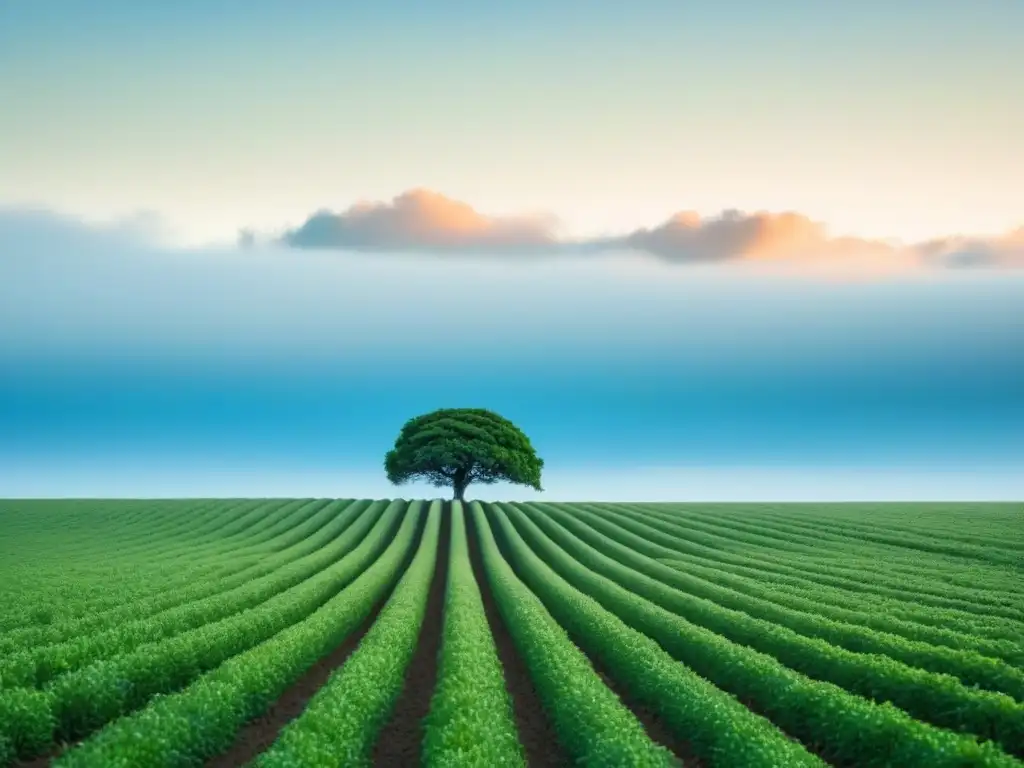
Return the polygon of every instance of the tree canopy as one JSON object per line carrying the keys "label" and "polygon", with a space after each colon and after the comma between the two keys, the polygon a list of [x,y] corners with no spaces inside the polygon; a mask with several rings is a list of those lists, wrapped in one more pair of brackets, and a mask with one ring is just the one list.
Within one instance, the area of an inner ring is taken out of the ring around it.
{"label": "tree canopy", "polygon": [[483,409],[441,409],[411,419],[403,426],[393,449],[387,452],[384,462],[388,480],[398,486],[412,479],[423,479],[435,487],[453,487],[453,499],[463,500],[466,487],[474,482],[488,484],[502,481],[528,486],[540,491],[543,460],[538,457],[528,437],[512,422],[491,411]]}

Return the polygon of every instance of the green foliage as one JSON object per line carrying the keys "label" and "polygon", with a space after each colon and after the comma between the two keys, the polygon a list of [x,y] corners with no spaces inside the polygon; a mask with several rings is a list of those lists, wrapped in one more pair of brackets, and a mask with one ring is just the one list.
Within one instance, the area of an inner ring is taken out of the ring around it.
{"label": "green foliage", "polygon": [[[932,646],[939,646],[1004,661],[1015,667],[1024,666],[1024,645],[1007,640],[991,639],[973,634],[972,626],[961,620],[949,618],[944,626],[935,626],[891,615],[895,612],[913,618],[909,610],[900,611],[898,602],[862,602],[846,596],[841,605],[837,603],[840,597],[833,588],[786,586],[729,571],[695,559],[656,559],[679,573],[695,575],[733,590],[801,612],[858,627],[864,632],[874,630],[880,633],[895,635]],[[843,645],[853,650],[860,650],[859,641],[851,639]],[[587,524],[596,527],[603,521],[588,519]],[[930,617],[923,614],[916,617],[919,621]],[[1008,692],[998,684],[996,688]],[[617,539],[625,544],[626,539]]]}
{"label": "green foliage", "polygon": [[[489,589],[536,684],[545,710],[571,763],[663,765],[670,762],[608,686],[612,683],[658,719],[703,765],[820,765],[818,758],[840,766],[1024,766],[1024,590],[1020,578],[1024,548],[1019,505],[542,504],[452,506],[452,539],[438,682],[420,749],[426,767],[524,765],[504,677],[480,598]],[[224,751],[246,722],[267,712],[277,697],[348,636],[402,579],[374,628],[289,733],[303,766],[324,742],[364,757],[395,697],[415,644],[430,565],[409,565],[437,556],[431,533],[416,546],[428,513],[424,504],[310,499],[70,500],[0,500],[0,766],[87,738],[57,761],[70,766],[190,766]],[[470,523],[477,523],[486,573],[478,585],[468,558]],[[281,741],[267,761],[297,754]]]}
{"label": "green foliage", "polygon": [[[350,543],[359,542],[351,552],[314,576],[252,609],[156,643],[142,645],[130,653],[99,662],[57,678],[45,689],[56,724],[55,738],[68,741],[89,734],[105,724],[144,705],[155,695],[179,689],[196,677],[300,620],[321,606],[360,574],[384,549],[390,540],[405,507],[405,502],[395,501],[375,523],[372,517],[362,517],[342,534],[341,539]],[[0,734],[17,743],[16,735],[28,727],[20,717],[0,721]],[[0,692],[0,709],[7,697],[18,693],[20,688]]]}
{"label": "green foliage", "polygon": [[[851,530],[829,518],[826,525],[794,524],[774,513],[775,506],[749,505],[717,511],[685,506],[643,504],[636,507],[677,521],[698,522],[732,537],[738,534],[754,534],[755,539],[745,539],[793,552],[804,562],[826,567],[839,565],[854,576],[862,575],[865,568],[884,579],[894,576],[911,579],[917,590],[936,586],[936,574],[933,568],[914,559],[879,563],[877,557],[879,550],[931,554],[936,540],[907,532],[877,540],[878,526]],[[1012,545],[995,541],[982,545],[972,539],[969,550],[938,554],[941,559],[955,562],[959,560],[983,565],[975,555],[979,546],[1003,555],[988,571],[973,567],[969,574],[952,569],[937,580],[956,585],[964,594],[987,599],[995,597],[997,604],[1015,605],[1012,595],[1016,575],[1005,572],[1007,564],[999,561],[1015,558],[1024,565],[1024,553],[1017,553]],[[846,556],[840,564],[824,554],[823,547],[840,547]],[[949,544],[958,544],[955,536],[944,536]],[[756,515],[749,521],[746,514]]]}
{"label": "green foliage", "polygon": [[[200,765],[228,748],[244,723],[264,713],[279,695],[320,658],[345,639],[370,613],[374,605],[384,598],[397,579],[412,550],[423,503],[415,501],[407,512],[403,502],[394,507],[403,517],[399,530],[385,550],[371,563],[348,586],[299,623],[290,626],[263,643],[230,659],[177,694],[159,698],[143,711],[118,720],[53,763],[60,768],[107,768],[112,765],[146,766],[150,768],[177,768]],[[432,510],[434,537],[432,545],[421,549],[429,558],[436,549],[437,508]],[[316,763],[303,762],[289,764],[309,766]]]}
{"label": "green foliage", "polygon": [[[877,572],[865,580],[864,570],[831,564],[806,565],[799,563],[792,565],[773,562],[772,555],[747,553],[747,563],[769,571],[800,576],[813,575],[815,581],[861,592],[905,599],[910,595],[917,604],[959,610],[976,616],[1009,618],[1014,621],[1024,621],[1024,609],[1012,603],[1007,604],[1005,597],[980,590],[957,589],[938,583],[933,579],[918,581],[905,576],[894,579]],[[733,545],[738,541],[756,545],[763,545],[763,539],[750,534],[723,536],[722,531],[714,531],[666,513],[656,513],[637,509],[645,523],[670,533],[683,534],[688,541],[701,543],[713,548],[722,548],[724,544]],[[635,517],[632,507],[617,510],[618,514],[626,513]]]}
{"label": "green foliage", "polygon": [[[179,603],[182,590],[197,580],[209,582],[235,564],[244,567],[243,554],[256,552],[253,539],[262,535],[266,527],[288,517],[296,510],[314,509],[328,502],[305,499],[286,502],[246,503],[235,509],[230,505],[212,506],[212,517],[203,524],[202,515],[195,521],[186,507],[171,518],[186,518],[175,521],[186,530],[164,530],[158,523],[138,547],[118,546],[118,565],[98,565],[108,560],[111,544],[109,540],[97,542],[94,550],[87,546],[74,551],[78,560],[89,564],[88,569],[77,567],[73,593],[67,594],[68,582],[61,580],[52,585],[62,593],[53,598],[57,604],[46,606],[46,621],[20,622],[18,627],[0,637],[0,652],[7,652],[35,645],[60,642],[77,637],[97,627],[111,625],[122,619],[139,617],[133,602],[139,600],[155,601],[156,611]],[[149,563],[158,555],[158,567],[146,581],[138,579],[140,565]],[[40,596],[34,584],[33,599],[22,607],[21,618],[32,611]],[[218,554],[228,554],[231,563],[215,560]],[[92,585],[89,578],[90,573],[97,574]],[[33,581],[38,583],[40,576],[37,571]],[[51,557],[58,553],[46,552]]]}
{"label": "green foliage", "polygon": [[798,744],[790,740],[769,721],[756,715],[732,697],[718,689],[674,659],[654,641],[629,626],[594,600],[568,583],[531,550],[504,512],[505,505],[487,505],[505,541],[516,569],[583,650],[603,663],[614,678],[638,699],[655,710],[677,737],[688,741],[698,755],[716,765],[733,765],[748,768],[773,768],[777,766],[824,766],[823,762]]}
{"label": "green foliage", "polygon": [[284,728],[276,742],[254,762],[254,768],[287,768],[291,766],[333,768],[337,766],[370,766],[373,747],[381,728],[387,721],[401,692],[408,666],[415,652],[436,564],[442,503],[435,501],[431,506],[419,550],[372,627],[340,670],[336,671],[308,704],[304,712]]}
{"label": "green foliage", "polygon": [[[15,652],[35,646],[55,645],[86,638],[109,628],[121,627],[130,622],[192,602],[202,600],[271,573],[288,560],[310,554],[334,539],[351,521],[351,517],[371,504],[369,500],[352,502],[348,499],[329,503],[308,520],[253,548],[248,542],[228,544],[222,549],[200,551],[193,545],[185,545],[194,557],[212,564],[205,568],[189,568],[176,556],[170,561],[176,565],[174,576],[158,581],[163,587],[155,592],[124,591],[121,587],[132,582],[119,582],[118,589],[108,588],[108,593],[121,601],[103,611],[98,605],[89,613],[45,626],[27,627],[0,637],[0,652]],[[295,506],[277,502],[278,510],[270,512],[262,505],[263,513],[273,517]],[[7,687],[3,670],[7,666],[0,661],[0,688]],[[126,554],[128,562],[137,562],[138,554]]]}
{"label": "green foliage", "polygon": [[[197,589],[181,604],[152,616],[125,622],[81,636],[71,641],[23,650],[0,660],[0,681],[4,688],[14,686],[36,686],[95,661],[131,651],[139,646],[213,622],[260,604],[277,594],[311,577],[352,548],[354,541],[338,538],[340,533],[363,514],[365,524],[384,508],[384,502],[376,502],[373,510],[362,510],[362,504],[353,504],[340,516],[334,504],[325,506],[323,512],[335,519],[325,532],[329,535],[312,537],[321,544],[313,552],[296,560],[279,557],[267,557],[258,568],[264,575],[253,569],[246,569],[241,576],[213,582],[220,590],[203,598]],[[134,604],[136,614],[143,614],[144,605]],[[305,525],[295,525],[295,530],[304,531]]]}
{"label": "green foliage", "polygon": [[[865,582],[863,562],[813,562],[807,558],[819,553],[822,540],[817,539],[817,546],[793,541],[792,536],[783,537],[761,527],[729,520],[712,522],[701,516],[675,514],[668,510],[653,509],[639,505],[628,505],[618,511],[631,513],[634,509],[647,520],[658,520],[677,530],[685,529],[687,536],[720,548],[723,542],[750,544],[759,547],[771,546],[776,552],[783,550],[799,553],[797,569],[837,578],[855,582]],[[1024,618],[1024,613],[1017,601],[1004,590],[972,585],[955,589],[955,599],[949,586],[939,583],[932,577],[914,576],[912,572],[904,572],[895,577],[875,568],[865,586],[881,590],[894,590],[904,598],[908,593],[927,599],[951,600],[999,615],[1017,619]],[[934,546],[935,551],[948,553],[959,552],[958,556],[972,563],[989,559],[996,563],[1005,563],[1011,559],[1024,563],[1018,555],[990,553],[989,558],[977,557],[977,547]],[[867,536],[860,545],[875,557],[879,550],[868,542],[876,538],[888,546],[904,546],[917,551],[920,545],[914,541],[888,536]],[[766,560],[766,554],[755,555],[754,560]]]}
{"label": "green foliage", "polygon": [[14,689],[0,696],[0,724],[11,723],[13,727],[4,728],[0,725],[0,740],[6,747],[10,754],[23,758],[29,758],[41,753],[51,744],[55,723],[49,699],[43,692],[25,689]]}
{"label": "green foliage", "polygon": [[979,611],[984,608],[953,597],[957,590],[950,590],[951,598],[923,595],[912,595],[870,583],[870,579],[859,581],[846,577],[832,577],[827,572],[828,568],[806,570],[782,562],[776,553],[757,554],[748,550],[740,554],[729,551],[736,546],[727,539],[709,537],[691,529],[649,519],[640,514],[634,514],[628,507],[602,508],[596,505],[585,505],[588,510],[661,547],[659,558],[698,558],[726,571],[750,575],[765,583],[792,585],[819,590],[825,587],[834,589],[832,600],[845,604],[856,599],[877,601],[881,595],[903,608],[893,615],[908,615],[915,621],[928,621],[928,615],[939,616],[940,625],[953,624],[968,631],[982,633],[987,637],[1020,641],[1020,627],[1011,619],[983,615]]}
{"label": "green foliage", "polygon": [[576,765],[595,766],[673,766],[679,764],[671,752],[653,742],[634,715],[602,681],[585,655],[573,644],[568,635],[546,609],[544,605],[516,575],[502,556],[482,508],[476,501],[469,504],[479,539],[484,567],[500,613],[530,673],[535,687],[562,743]]}
{"label": "green foliage", "polygon": [[525,754],[518,738],[510,697],[505,685],[503,670],[485,612],[480,590],[470,563],[463,504],[452,502],[450,560],[444,613],[445,619],[438,683],[426,722],[422,756],[424,768],[501,768],[505,766],[525,768]]}
{"label": "green foliage", "polygon": [[[595,551],[576,546],[571,554],[557,545],[529,518],[518,518],[518,529],[539,555],[576,588],[591,596],[630,625],[659,643],[666,651],[717,686],[753,704],[754,708],[803,743],[821,745],[821,754],[827,761],[860,766],[928,766],[938,768],[972,765],[1005,767],[1020,765],[991,742],[979,743],[974,737],[943,730],[917,720],[888,703],[878,704],[854,695],[835,684],[814,679],[788,668],[773,656],[733,642],[707,628],[694,624],[641,596],[654,590],[649,578],[628,569]],[[828,672],[827,662],[820,661],[814,673]]]}
{"label": "green foliage", "polygon": [[453,486],[457,500],[471,482],[490,484],[501,481],[524,485],[540,490],[543,464],[526,435],[510,421],[490,411],[482,409],[442,409],[411,419],[403,426],[393,449],[386,454],[384,464],[389,482],[399,485],[415,478],[423,479],[436,487]]}
{"label": "green foliage", "polygon": [[[689,598],[704,598],[717,607],[741,611],[744,615],[771,622],[784,632],[783,627],[861,654],[877,654],[930,672],[953,675],[967,685],[976,685],[1024,700],[1024,672],[1004,662],[967,651],[942,648],[854,625],[835,622],[821,616],[788,609],[691,575],[658,562],[595,530],[574,517],[551,505],[517,505],[562,546],[575,552],[575,541],[565,538],[561,529],[552,523],[557,520],[560,526],[588,545],[633,570],[683,593],[686,606],[694,605],[693,611],[687,611],[682,603],[674,601],[670,604],[654,599],[661,605],[689,617],[705,612],[706,603]],[[911,694],[918,683],[924,684],[928,692],[932,692],[938,681],[916,675],[912,682],[886,669],[887,680],[902,693]],[[840,658],[869,665],[883,663],[876,659],[841,654],[837,648]],[[765,630],[762,624],[753,624],[751,631],[760,636],[773,633],[775,626]],[[715,613],[732,627],[731,613]],[[865,685],[869,685],[870,676],[857,673],[856,677]],[[921,705],[940,707],[925,696]],[[870,689],[877,695],[882,695],[884,690],[873,684]],[[798,651],[806,662],[805,649]]]}
{"label": "green foliage", "polygon": [[[213,518],[228,520],[239,508],[252,509],[258,505],[252,501],[242,504],[202,504],[152,508],[147,522],[153,533],[143,534],[142,526],[133,524],[129,515],[109,522],[99,511],[89,516],[91,527],[83,530],[72,516],[59,531],[46,531],[43,537],[49,549],[33,551],[33,538],[38,547],[41,538],[27,536],[11,536],[20,546],[15,550],[21,562],[4,562],[3,582],[13,588],[31,583],[32,600],[12,600],[0,608],[0,649],[6,648],[5,638],[23,631],[46,629],[52,623],[114,605],[117,597],[135,594],[127,583],[114,590],[107,577],[116,575],[125,563],[121,553],[131,559],[138,552],[144,557],[149,550],[167,554],[169,543],[175,541],[184,523],[182,517],[189,516],[198,536],[204,536],[204,523]],[[72,551],[80,566],[73,590],[51,570],[49,574],[41,573],[38,565]],[[105,562],[104,555],[110,552],[110,536],[96,536],[100,530],[118,538],[119,556],[112,562]]]}
{"label": "green foliage", "polygon": [[[864,603],[827,587],[800,586],[799,582],[782,584],[757,575],[756,570],[692,556],[685,559],[621,526],[596,515],[585,505],[560,505],[556,508],[546,504],[533,504],[539,509],[558,515],[569,515],[586,523],[587,528],[599,531],[635,552],[643,554],[679,572],[696,575],[707,581],[801,612],[832,619],[836,621],[924,642],[930,645],[974,651],[980,655],[1004,660],[1017,666],[1024,666],[1024,647],[1020,643],[985,638],[972,634],[971,627],[951,619],[947,619],[948,626],[935,627],[919,622],[930,617],[926,614],[915,615],[904,602],[902,611],[897,603]],[[910,618],[897,618],[898,613]]]}

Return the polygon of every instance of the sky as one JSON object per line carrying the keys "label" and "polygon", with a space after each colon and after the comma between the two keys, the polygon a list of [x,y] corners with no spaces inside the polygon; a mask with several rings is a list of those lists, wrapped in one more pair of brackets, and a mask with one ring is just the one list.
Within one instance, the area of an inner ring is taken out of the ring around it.
{"label": "sky", "polygon": [[440,490],[387,485],[380,462],[405,419],[437,407],[490,407],[521,425],[545,460],[544,494],[502,486],[475,490],[483,498],[744,500],[1023,498],[1024,487],[1024,100],[1011,98],[1024,72],[1023,5],[1015,0],[909,2],[810,2],[456,3],[238,2],[131,3],[109,0],[38,0],[0,4],[0,99],[16,108],[0,111],[0,496],[242,495],[433,496]]}

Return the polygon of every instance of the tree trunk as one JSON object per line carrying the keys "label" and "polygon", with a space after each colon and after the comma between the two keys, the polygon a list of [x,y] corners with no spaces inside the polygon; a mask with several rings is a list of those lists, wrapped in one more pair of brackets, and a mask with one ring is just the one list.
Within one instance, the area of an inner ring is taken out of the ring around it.
{"label": "tree trunk", "polygon": [[466,479],[468,472],[463,469],[457,470],[453,479],[453,500],[463,501],[464,499],[465,490],[468,484]]}

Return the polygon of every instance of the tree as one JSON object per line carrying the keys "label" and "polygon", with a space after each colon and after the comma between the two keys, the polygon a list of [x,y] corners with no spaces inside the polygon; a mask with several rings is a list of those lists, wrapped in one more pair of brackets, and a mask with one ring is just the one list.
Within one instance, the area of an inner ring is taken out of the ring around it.
{"label": "tree", "polygon": [[527,436],[510,421],[491,411],[483,409],[441,409],[411,419],[403,426],[393,449],[387,452],[384,462],[388,480],[397,486],[413,479],[424,479],[436,487],[453,487],[453,499],[463,500],[467,486],[474,482],[489,484],[502,481],[528,486],[540,491],[543,460],[538,458]]}

